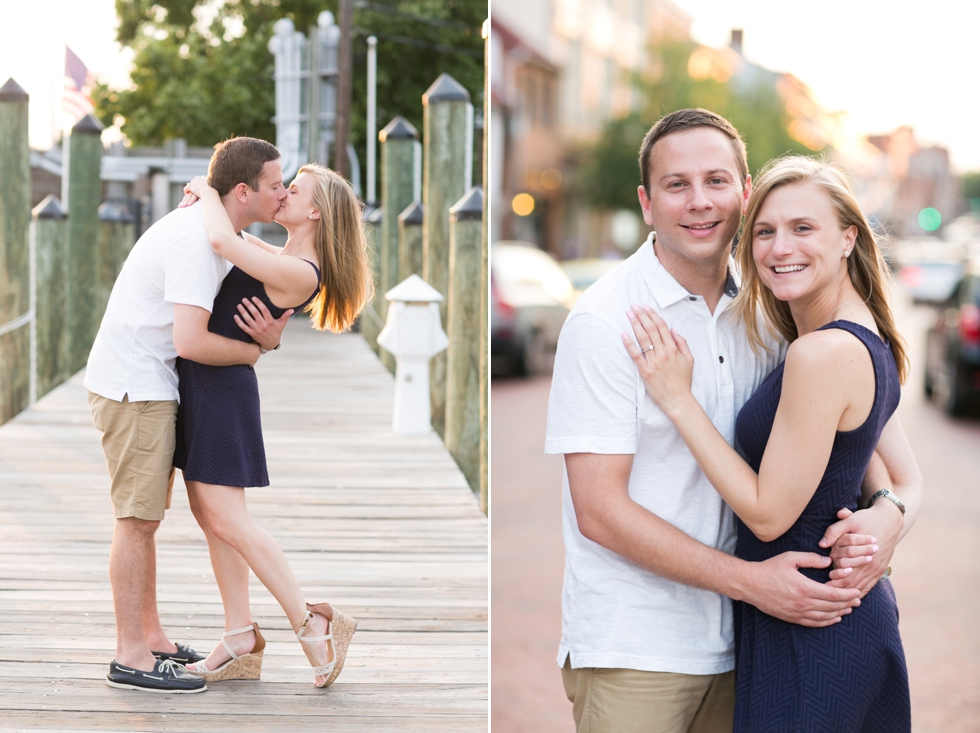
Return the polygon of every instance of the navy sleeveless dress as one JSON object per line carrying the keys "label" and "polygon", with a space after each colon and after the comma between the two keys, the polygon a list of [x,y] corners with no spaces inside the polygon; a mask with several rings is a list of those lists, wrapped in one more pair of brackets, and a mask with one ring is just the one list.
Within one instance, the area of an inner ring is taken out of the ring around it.
{"label": "navy sleeveless dress", "polygon": [[[178,357],[177,362],[179,401],[176,430],[177,436],[174,466],[183,470],[184,479],[225,486],[260,487],[269,485],[261,423],[258,385],[253,367],[248,365],[214,367]],[[243,298],[259,297],[276,319],[286,311],[274,305],[267,296],[263,283],[234,266],[226,277],[214,302],[208,325],[209,332],[248,343],[254,342],[234,321]],[[303,304],[295,307],[298,312],[314,298],[319,288]],[[319,283],[319,269],[311,263]]]}
{"label": "navy sleeveless dress", "polygon": [[[893,588],[888,580],[880,581],[840,623],[824,628],[810,628],[781,621],[744,602],[735,602],[736,672],[736,706],[734,731],[744,733],[901,733],[910,731],[911,723],[907,669],[898,627],[898,611]],[[892,352],[877,334],[856,323],[841,320],[821,327],[843,329],[858,338],[870,350],[877,388],[869,418],[857,429],[836,434],[826,472],[802,515],[784,535],[771,542],[762,542],[738,519],[736,556],[749,561],[762,561],[789,550],[830,554],[817,544],[842,506],[856,511],[862,480],[882,429],[899,404],[900,386]],[[784,364],[779,365],[745,404],[736,419],[736,438],[749,464],[758,471],[771,432],[781,392]],[[806,576],[821,582],[829,580],[829,570],[801,569]]]}

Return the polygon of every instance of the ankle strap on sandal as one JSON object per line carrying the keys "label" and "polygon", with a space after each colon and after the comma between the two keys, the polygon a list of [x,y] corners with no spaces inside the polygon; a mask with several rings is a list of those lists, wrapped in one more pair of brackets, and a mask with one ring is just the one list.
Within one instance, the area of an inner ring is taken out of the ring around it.
{"label": "ankle strap on sandal", "polygon": [[238,659],[240,655],[236,654],[230,645],[225,641],[226,637],[232,636],[254,630],[254,624],[250,624],[249,626],[243,628],[224,632],[222,636],[221,643],[224,648],[230,655],[233,660]]}
{"label": "ankle strap on sandal", "polygon": [[[309,643],[332,640],[332,633],[329,633],[323,636],[309,637],[304,637],[303,635],[308,628],[310,621],[314,619],[314,614],[308,610],[306,616],[300,628],[296,633],[296,637],[300,642]],[[328,618],[328,628],[331,626],[330,622]]]}

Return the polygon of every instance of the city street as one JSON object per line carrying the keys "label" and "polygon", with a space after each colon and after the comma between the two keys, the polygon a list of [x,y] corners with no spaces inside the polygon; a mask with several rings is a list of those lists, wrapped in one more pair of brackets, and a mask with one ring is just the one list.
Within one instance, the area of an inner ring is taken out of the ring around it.
{"label": "city street", "polygon": [[[908,340],[913,370],[904,389],[899,413],[925,478],[925,497],[916,525],[894,555],[892,580],[897,594],[912,691],[913,733],[976,733],[980,728],[980,518],[980,417],[952,420],[922,397],[923,336],[932,316],[929,308],[911,307],[900,293],[897,306],[899,327]],[[556,656],[560,633],[560,601],[563,564],[561,533],[561,457],[543,454],[549,378],[495,380],[492,385],[492,722],[494,733],[572,733],[571,707],[563,692]]]}

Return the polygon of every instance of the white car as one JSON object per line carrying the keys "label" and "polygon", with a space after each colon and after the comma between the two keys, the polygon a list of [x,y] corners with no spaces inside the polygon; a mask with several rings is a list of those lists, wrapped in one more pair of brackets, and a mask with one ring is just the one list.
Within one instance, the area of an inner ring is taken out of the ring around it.
{"label": "white car", "polygon": [[529,243],[510,241],[492,243],[490,250],[491,284],[491,372],[495,374],[510,373],[529,375],[549,373],[553,368],[558,336],[570,309],[578,295],[567,276],[553,257]]}
{"label": "white car", "polygon": [[622,263],[623,259],[599,258],[582,258],[562,261],[560,266],[569,278],[574,288],[580,292],[584,292],[599,279],[610,272]]}

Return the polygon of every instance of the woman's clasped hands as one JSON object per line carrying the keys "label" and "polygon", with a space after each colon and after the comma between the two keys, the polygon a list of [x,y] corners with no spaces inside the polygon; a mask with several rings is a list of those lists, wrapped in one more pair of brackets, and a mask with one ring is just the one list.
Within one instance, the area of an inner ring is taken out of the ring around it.
{"label": "woman's clasped hands", "polygon": [[636,341],[626,334],[622,334],[623,341],[637,368],[647,392],[660,409],[669,417],[675,417],[693,397],[691,389],[694,361],[686,340],[670,328],[650,306],[634,306],[627,314],[635,335]]}
{"label": "woman's clasped hands", "polygon": [[178,205],[178,208],[184,208],[192,205],[202,198],[207,190],[211,188],[208,183],[208,177],[205,175],[200,175],[191,179],[185,186],[183,190],[184,197]]}

